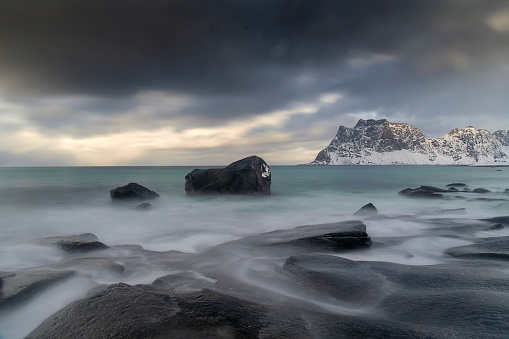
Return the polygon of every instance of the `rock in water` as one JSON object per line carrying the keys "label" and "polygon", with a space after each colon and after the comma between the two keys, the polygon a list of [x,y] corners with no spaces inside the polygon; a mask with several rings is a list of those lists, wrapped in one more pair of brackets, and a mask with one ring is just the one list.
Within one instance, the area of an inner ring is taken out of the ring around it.
{"label": "rock in water", "polygon": [[108,246],[98,240],[96,236],[90,233],[76,235],[65,237],[66,236],[61,236],[44,238],[37,240],[37,243],[47,245],[55,245],[59,248],[67,252],[75,253],[76,252],[84,252],[97,250],[101,250],[109,248]]}
{"label": "rock in water", "polygon": [[152,207],[153,206],[149,203],[143,203],[141,204],[137,206],[136,205],[136,210],[150,210]]}
{"label": "rock in water", "polygon": [[143,186],[136,183],[130,183],[122,187],[118,187],[110,191],[110,196],[112,200],[147,200],[154,199],[160,197],[157,193]]}
{"label": "rock in water", "polygon": [[2,293],[0,293],[0,311],[13,305],[24,301],[35,295],[42,290],[66,279],[72,276],[74,272],[68,270],[64,271],[59,271],[39,269],[37,270],[30,270],[11,272],[0,272],[0,277],[3,282],[2,285]]}
{"label": "rock in water", "polygon": [[186,183],[185,188],[187,195],[216,194],[270,194],[271,176],[270,168],[262,158],[255,156],[251,156],[232,163],[223,169],[210,169],[204,170],[200,169],[196,169],[186,175]]}
{"label": "rock in water", "polygon": [[376,208],[372,203],[368,203],[362,207],[352,215],[357,216],[370,216],[378,214],[378,210]]}

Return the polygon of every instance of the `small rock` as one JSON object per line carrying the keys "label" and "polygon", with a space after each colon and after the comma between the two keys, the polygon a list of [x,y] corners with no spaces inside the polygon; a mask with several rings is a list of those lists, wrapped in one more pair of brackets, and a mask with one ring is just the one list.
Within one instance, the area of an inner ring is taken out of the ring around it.
{"label": "small rock", "polygon": [[122,187],[118,187],[110,191],[110,196],[112,200],[149,200],[154,199],[160,197],[157,193],[147,188],[136,183],[130,183],[127,185]]}
{"label": "small rock", "polygon": [[468,186],[467,184],[463,183],[450,183],[452,184],[447,184],[446,187],[463,187]]}
{"label": "small rock", "polygon": [[135,208],[138,210],[148,210],[152,208],[152,205],[149,203],[143,203],[139,205]]}
{"label": "small rock", "polygon": [[404,196],[412,198],[432,198],[437,199],[445,197],[441,193],[447,192],[451,192],[450,191],[430,186],[421,186],[418,188],[413,189],[409,188],[400,191],[398,194]]}
{"label": "small rock", "polygon": [[61,249],[68,252],[79,252],[96,250],[100,250],[109,248],[108,246],[98,240],[96,236],[90,233],[85,233],[87,234],[83,234],[66,237],[51,237],[40,239],[37,242],[41,244],[50,245],[56,245]]}
{"label": "small rock", "polygon": [[352,215],[357,216],[370,216],[378,214],[378,210],[376,208],[372,203],[368,203],[362,207]]}
{"label": "small rock", "polygon": [[476,193],[487,193],[491,192],[490,190],[483,188],[476,188],[471,192]]}
{"label": "small rock", "polygon": [[505,228],[502,224],[499,223],[497,224],[492,225],[488,228],[491,230],[497,230]]}

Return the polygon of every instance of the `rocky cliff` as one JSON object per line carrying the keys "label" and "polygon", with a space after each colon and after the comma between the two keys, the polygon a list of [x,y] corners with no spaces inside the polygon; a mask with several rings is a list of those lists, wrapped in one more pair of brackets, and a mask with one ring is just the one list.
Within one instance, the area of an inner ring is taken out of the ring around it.
{"label": "rocky cliff", "polygon": [[404,123],[392,123],[384,119],[380,120],[361,120],[352,128],[341,126],[330,144],[318,154],[312,165],[334,165],[361,164],[386,165],[399,164],[403,165],[454,164],[474,164],[484,162],[500,162],[508,160],[509,142],[509,131],[499,131],[492,133],[483,129],[477,129],[471,126],[463,129],[453,129],[446,135],[436,138],[426,138],[419,129]]}

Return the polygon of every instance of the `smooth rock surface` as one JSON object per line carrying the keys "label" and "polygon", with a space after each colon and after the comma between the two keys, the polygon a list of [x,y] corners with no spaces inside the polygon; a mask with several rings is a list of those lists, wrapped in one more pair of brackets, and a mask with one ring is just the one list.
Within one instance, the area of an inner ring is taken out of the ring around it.
{"label": "smooth rock surface", "polygon": [[270,168],[264,160],[256,156],[251,156],[232,163],[223,169],[210,169],[204,170],[200,169],[196,169],[186,175],[185,192],[191,196],[205,194],[270,194],[271,176]]}
{"label": "smooth rock surface", "polygon": [[490,259],[509,260],[509,236],[503,236],[501,237],[496,237],[483,239],[471,245],[460,246],[452,248],[447,250],[446,253],[454,257],[467,258]]}
{"label": "smooth rock surface", "polygon": [[11,272],[0,272],[0,277],[2,277],[3,283],[2,289],[0,295],[0,309],[25,301],[42,290],[66,279],[72,276],[75,273],[71,271],[60,271],[36,269],[38,270],[30,270]]}
{"label": "smooth rock surface", "polygon": [[376,208],[372,203],[368,203],[362,207],[352,215],[357,216],[370,216],[378,214],[378,210]]}
{"label": "smooth rock surface", "polygon": [[47,245],[54,245],[63,250],[67,252],[84,252],[88,251],[101,250],[109,248],[108,246],[98,240],[96,236],[90,233],[76,235],[65,237],[67,236],[61,236],[44,238],[37,241],[37,243]]}
{"label": "smooth rock surface", "polygon": [[160,197],[157,193],[143,186],[136,183],[130,183],[122,187],[118,187],[110,191],[110,196],[112,200],[149,200],[154,199]]}
{"label": "smooth rock surface", "polygon": [[269,337],[262,334],[269,329],[272,337],[305,338],[310,335],[304,326],[294,321],[288,326],[288,320],[281,314],[277,314],[266,307],[208,290],[204,290],[197,292],[175,293],[147,285],[130,286],[121,283],[110,286],[95,294],[71,304],[49,318],[25,338],[228,338],[250,338]]}

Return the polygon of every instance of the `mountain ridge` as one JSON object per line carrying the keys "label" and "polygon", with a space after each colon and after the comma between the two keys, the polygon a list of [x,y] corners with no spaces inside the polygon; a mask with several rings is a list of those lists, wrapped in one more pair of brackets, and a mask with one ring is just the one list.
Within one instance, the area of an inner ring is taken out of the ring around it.
{"label": "mountain ridge", "polygon": [[315,160],[309,165],[396,165],[469,165],[486,162],[503,162],[508,160],[509,150],[509,130],[500,130],[492,133],[484,129],[477,129],[472,126],[460,129],[455,128],[445,135],[437,138],[428,138],[416,127],[403,123],[392,123],[385,119],[376,120],[370,119],[366,120],[360,119],[352,129],[341,125],[335,136],[327,147],[319,152]]}

